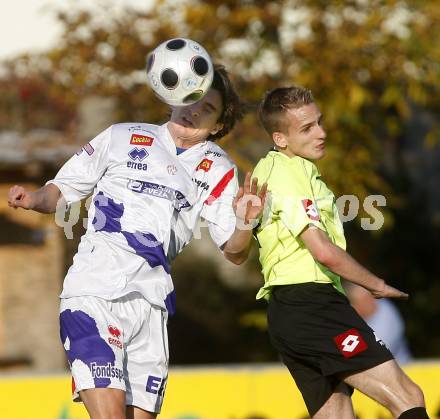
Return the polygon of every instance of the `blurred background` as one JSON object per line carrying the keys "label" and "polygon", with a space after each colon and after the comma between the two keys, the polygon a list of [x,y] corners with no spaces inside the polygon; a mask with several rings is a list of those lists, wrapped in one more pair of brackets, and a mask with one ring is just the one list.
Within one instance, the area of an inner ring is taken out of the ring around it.
{"label": "blurred background", "polygon": [[[337,197],[354,194],[361,202],[356,217],[344,223],[350,254],[391,284],[411,294],[409,301],[393,303],[412,366],[430,364],[419,380],[428,380],[426,371],[440,371],[435,359],[440,357],[440,268],[438,263],[440,226],[440,3],[435,1],[355,0],[350,1],[292,0],[275,1],[119,0],[79,1],[60,0],[16,0],[4,7],[0,19],[0,264],[0,391],[9,403],[29,385],[33,393],[36,386],[31,378],[59,374],[63,384],[67,376],[67,365],[58,335],[58,295],[83,231],[82,217],[74,224],[71,240],[54,221],[55,217],[8,209],[6,195],[11,185],[22,184],[35,189],[45,183],[76,150],[110,124],[127,121],[161,123],[167,119],[167,107],[158,101],[146,85],[145,56],[159,43],[174,36],[195,39],[209,51],[215,62],[225,64],[250,112],[239,126],[219,143],[237,163],[243,177],[269,149],[272,144],[257,121],[255,108],[266,89],[294,83],[310,87],[322,111],[328,136],[326,157],[318,164],[325,180]],[[276,413],[271,405],[256,409],[258,386],[254,373],[268,374],[263,367],[279,361],[268,340],[265,317],[266,303],[254,299],[262,280],[256,249],[247,263],[239,267],[226,262],[203,232],[176,260],[173,271],[177,297],[177,314],[169,323],[171,365],[185,366],[185,374],[197,371],[192,365],[227,365],[231,374],[246,365],[251,373],[245,379],[251,408],[234,414],[166,413],[173,397],[172,373],[163,418],[306,418],[300,399],[297,412]],[[361,227],[374,219],[362,204],[369,195],[383,195],[387,205],[377,208],[384,217],[384,225],[376,231]],[[83,418],[84,411],[69,412],[70,401],[53,415],[48,413],[41,418]],[[286,407],[295,389],[282,367],[275,380],[286,379]],[[432,417],[440,417],[440,394],[428,401]],[[56,382],[49,385],[47,393],[61,387],[62,398],[69,400],[68,388]],[[14,419],[33,417],[14,409],[1,417]],[[373,417],[371,409],[360,418],[387,417],[383,410]],[[377,307],[372,303],[364,316],[371,316]],[[198,389],[219,385],[219,380],[205,386],[201,380]]]}

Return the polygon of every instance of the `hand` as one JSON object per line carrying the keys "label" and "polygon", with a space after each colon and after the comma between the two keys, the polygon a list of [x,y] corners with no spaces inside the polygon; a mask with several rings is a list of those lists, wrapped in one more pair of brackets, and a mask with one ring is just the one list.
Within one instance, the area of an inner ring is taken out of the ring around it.
{"label": "hand", "polygon": [[239,190],[233,201],[233,208],[237,218],[242,221],[246,225],[254,220],[259,218],[263,211],[267,192],[267,183],[263,184],[258,194],[257,192],[258,186],[258,179],[254,178],[251,184],[251,174],[248,172],[245,177],[244,186],[239,188]]}
{"label": "hand", "polygon": [[369,290],[373,297],[377,299],[382,298],[393,298],[408,299],[409,295],[395,288],[388,285],[384,282],[383,283],[383,287],[379,290]]}
{"label": "hand", "polygon": [[13,208],[17,209],[18,208],[23,208],[27,210],[33,208],[34,201],[33,198],[32,193],[28,192],[21,186],[16,185],[9,189],[8,198],[8,205]]}

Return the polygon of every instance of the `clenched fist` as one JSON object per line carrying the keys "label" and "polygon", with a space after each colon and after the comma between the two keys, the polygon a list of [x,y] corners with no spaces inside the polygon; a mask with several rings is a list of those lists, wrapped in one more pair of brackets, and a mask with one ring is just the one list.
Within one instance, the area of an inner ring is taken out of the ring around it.
{"label": "clenched fist", "polygon": [[8,205],[13,208],[17,209],[18,208],[22,208],[28,210],[33,208],[34,201],[33,197],[33,193],[27,191],[21,186],[16,185],[9,189],[8,198]]}

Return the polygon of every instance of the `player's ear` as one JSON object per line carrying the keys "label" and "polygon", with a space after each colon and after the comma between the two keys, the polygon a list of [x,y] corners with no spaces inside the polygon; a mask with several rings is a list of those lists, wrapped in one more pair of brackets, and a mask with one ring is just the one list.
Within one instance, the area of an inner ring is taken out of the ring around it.
{"label": "player's ear", "polygon": [[272,138],[276,146],[280,148],[285,148],[287,145],[287,143],[285,135],[281,132],[273,132],[272,134]]}
{"label": "player's ear", "polygon": [[222,129],[223,129],[224,125],[223,123],[218,122],[214,128],[214,129],[210,131],[211,136],[212,135],[215,135],[217,133]]}

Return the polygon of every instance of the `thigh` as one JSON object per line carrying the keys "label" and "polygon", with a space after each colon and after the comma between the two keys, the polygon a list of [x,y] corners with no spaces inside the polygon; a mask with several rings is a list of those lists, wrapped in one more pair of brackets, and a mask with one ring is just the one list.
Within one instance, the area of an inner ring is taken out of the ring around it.
{"label": "thigh", "polygon": [[159,308],[150,304],[144,298],[139,298],[135,303],[137,316],[140,320],[133,332],[131,338],[126,341],[126,360],[125,364],[126,378],[126,404],[141,409],[139,416],[144,411],[154,413],[160,412],[163,401],[168,374],[168,352],[167,319],[166,312]]}
{"label": "thigh", "polygon": [[111,303],[103,299],[87,296],[89,297],[75,297],[61,300],[60,319],[60,332],[62,343],[65,349],[73,377],[72,390],[74,400],[79,400],[79,392],[88,389],[106,389],[110,388],[125,391],[125,384],[123,368],[124,356],[123,344],[116,336],[121,336],[121,327],[111,311]]}
{"label": "thigh", "polygon": [[334,409],[334,406],[338,404],[344,405],[349,402],[351,406],[351,400],[347,401],[344,397],[345,393],[350,399],[351,392],[347,385],[342,382],[337,376],[324,376],[319,369],[299,359],[294,359],[285,353],[281,353],[282,360],[289,370],[298,388],[301,393],[309,414],[314,418],[319,412],[318,418],[326,418],[326,414]]}
{"label": "thigh", "polygon": [[416,406],[424,406],[423,395],[417,385],[411,380],[394,360],[391,360],[374,367],[362,371],[347,373],[340,376],[343,381],[375,400],[379,403],[386,407],[396,416],[401,412]]}
{"label": "thigh", "polygon": [[158,416],[157,415],[156,413],[148,412],[142,409],[132,406],[127,406],[126,415],[126,419],[154,419]]}
{"label": "thigh", "polygon": [[334,389],[334,391],[324,404],[312,417],[314,419],[354,419],[355,415],[351,399],[352,390],[349,386],[342,382]]}
{"label": "thigh", "polygon": [[84,404],[91,419],[126,419],[125,410],[125,392],[121,390],[104,388],[94,388],[92,389],[83,390],[79,392],[80,397]]}

